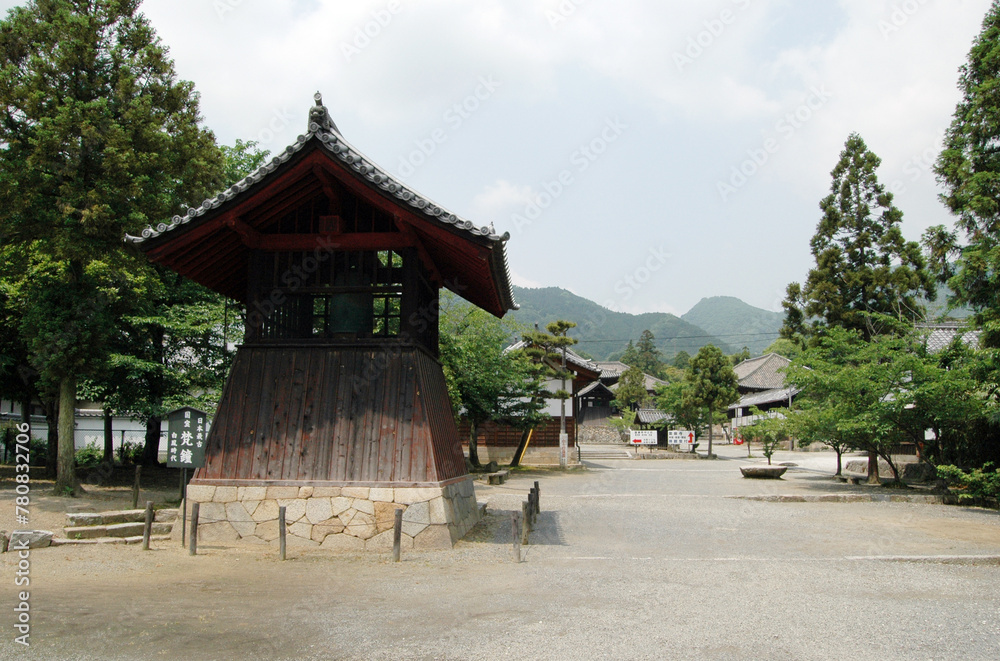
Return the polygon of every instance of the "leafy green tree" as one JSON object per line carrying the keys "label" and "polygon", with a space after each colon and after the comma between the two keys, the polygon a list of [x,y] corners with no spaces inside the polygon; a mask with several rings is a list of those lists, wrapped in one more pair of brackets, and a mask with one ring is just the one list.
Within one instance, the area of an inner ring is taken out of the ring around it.
{"label": "leafy green tree", "polygon": [[[801,448],[817,442],[828,445],[835,451],[837,462],[836,476],[842,475],[843,463],[843,454],[853,448],[850,437],[840,431],[837,426],[841,409],[829,403],[826,397],[833,397],[832,393],[823,393],[812,391],[812,398],[807,400],[818,404],[801,406],[786,413],[791,436],[797,440]],[[801,396],[797,403],[801,401]]]}
{"label": "leafy green tree", "polygon": [[676,353],[672,362],[672,366],[678,369],[685,370],[689,365],[691,356],[688,352],[681,350]]}
{"label": "leafy green tree", "polygon": [[779,338],[763,350],[763,355],[774,353],[789,359],[793,360],[802,353],[803,348],[801,344],[793,340],[783,338]]}
{"label": "leafy green tree", "polygon": [[529,416],[536,420],[544,403],[539,372],[525,352],[506,352],[505,348],[517,329],[476,307],[458,304],[442,305],[440,344],[440,357],[456,418],[464,415],[470,425],[469,458],[474,468],[482,466],[478,455],[478,433],[481,426],[488,421],[508,422]]}
{"label": "leafy green tree", "polygon": [[743,362],[750,359],[752,355],[748,347],[744,346],[741,351],[737,353],[730,356],[730,360],[733,366],[738,365]]}
{"label": "leafy green tree", "polygon": [[956,273],[938,269],[942,279],[947,279],[957,302],[971,306],[984,332],[984,346],[1000,347],[1000,160],[997,155],[997,144],[1000,139],[1000,3],[993,2],[985,17],[981,31],[973,43],[966,63],[960,68],[959,85],[962,96],[956,107],[953,120],[946,133],[944,148],[935,165],[935,171],[946,192],[940,197],[957,219],[958,228],[965,234],[967,244],[959,249],[954,241],[948,242],[948,233],[941,228],[932,239],[937,238],[938,255],[947,255],[954,250],[959,253]]}
{"label": "leafy green tree", "polygon": [[672,382],[665,386],[660,386],[657,391],[656,402],[656,407],[669,415],[675,429],[690,429],[698,433],[706,422],[705,409],[695,401],[693,385],[689,380],[685,379]]}
{"label": "leafy green tree", "polygon": [[900,442],[908,440],[906,420],[911,416],[914,405],[914,375],[920,373],[921,363],[913,338],[908,336],[880,335],[866,340],[860,330],[834,329],[829,330],[787,370],[789,380],[804,391],[798,401],[800,407],[808,411],[824,409],[823,420],[830,425],[827,433],[846,442],[851,448],[869,452],[869,483],[879,484],[878,457],[884,459],[893,472],[893,481],[899,481],[898,473],[891,452]]}
{"label": "leafy green tree", "polygon": [[224,158],[223,186],[228,187],[238,182],[265,164],[270,153],[269,150],[261,149],[257,141],[245,141],[237,138],[233,146],[223,145],[220,148]]}
{"label": "leafy green tree", "polygon": [[140,0],[36,0],[11,11],[0,25],[0,232],[5,242],[31,254],[14,297],[22,313],[21,331],[33,365],[43,378],[59,384],[59,447],[57,493],[75,491],[73,424],[78,379],[93,372],[105,354],[118,308],[143,287],[133,280],[137,259],[122,250],[122,236],[181,211],[180,200],[201,200],[218,187],[222,160],[211,133],[199,126],[198,102],[191,83],[178,81],[165,49],[139,10]]}
{"label": "leafy green tree", "polygon": [[633,427],[637,416],[637,412],[627,409],[621,409],[621,418],[613,418],[608,421],[608,425],[617,432],[622,443],[628,443],[630,440],[630,431]]}
{"label": "leafy green tree", "polygon": [[639,368],[632,366],[622,374],[617,385],[615,398],[612,404],[621,411],[630,410],[634,411],[642,407],[648,398],[648,393],[645,387],[645,375]]}
{"label": "leafy green tree", "polygon": [[[741,431],[748,444],[752,442],[761,443],[762,453],[768,460],[768,465],[771,465],[773,455],[782,443],[787,443],[790,437],[789,432],[789,425],[785,419],[764,417],[751,425],[743,427]],[[751,415],[760,416],[765,415],[756,407],[751,407]]]}
{"label": "leafy green tree", "polygon": [[[141,463],[151,466],[157,464],[162,420],[167,412],[182,405],[211,410],[216,406],[231,364],[227,344],[237,343],[242,335],[242,325],[238,323],[242,306],[161,266],[150,264],[145,266],[144,282],[147,289],[119,319],[110,343],[109,354],[95,375],[85,383],[94,400],[103,402],[107,411],[130,416],[147,425]],[[237,140],[234,147],[223,146],[225,173],[220,188],[236,183],[265,163],[269,152],[258,149],[257,143]],[[106,451],[110,441],[105,438]]]}
{"label": "leafy green tree", "polygon": [[691,386],[690,394],[692,405],[705,410],[705,417],[709,430],[708,456],[712,457],[713,429],[713,422],[717,417],[725,415],[728,406],[739,399],[738,388],[738,380],[732,368],[732,364],[719,348],[712,345],[706,345],[700,349],[698,353],[691,361],[686,380]]}
{"label": "leafy green tree", "polygon": [[786,321],[782,336],[790,340],[797,334],[811,334],[821,327],[840,327],[860,331],[866,340],[886,330],[879,321],[889,319],[910,322],[924,318],[924,311],[917,298],[922,294],[932,301],[937,294],[918,243],[905,241],[900,228],[904,215],[892,204],[893,197],[878,180],[876,171],[881,161],[867,146],[859,135],[855,133],[849,136],[838,163],[832,172],[831,194],[820,203],[823,214],[811,243],[811,250],[817,265],[809,272],[804,286],[790,285],[785,303]]}

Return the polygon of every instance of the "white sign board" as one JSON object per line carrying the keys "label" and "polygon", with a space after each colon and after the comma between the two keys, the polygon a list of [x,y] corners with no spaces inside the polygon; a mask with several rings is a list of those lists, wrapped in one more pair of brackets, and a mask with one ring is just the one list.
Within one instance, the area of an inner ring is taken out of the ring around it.
{"label": "white sign board", "polygon": [[668,445],[678,445],[682,449],[690,451],[692,449],[696,439],[694,432],[690,430],[670,430],[668,433]]}
{"label": "white sign board", "polygon": [[657,433],[656,430],[643,431],[630,429],[630,441],[633,446],[642,445],[658,445]]}

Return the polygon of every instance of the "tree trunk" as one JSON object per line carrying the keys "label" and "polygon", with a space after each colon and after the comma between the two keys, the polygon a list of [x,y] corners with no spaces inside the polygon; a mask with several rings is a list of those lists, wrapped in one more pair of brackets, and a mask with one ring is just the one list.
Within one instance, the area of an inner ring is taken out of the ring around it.
{"label": "tree trunk", "polygon": [[878,454],[874,451],[869,451],[868,456],[868,476],[867,483],[873,485],[880,485],[878,462]]}
{"label": "tree trunk", "polygon": [[58,398],[43,401],[48,433],[46,460],[46,478],[55,480],[57,473],[58,442],[59,436],[59,423]]}
{"label": "tree trunk", "polygon": [[892,472],[892,479],[893,483],[897,483],[902,484],[902,481],[895,463],[892,459],[890,454],[887,453],[881,457],[886,460],[886,462]]}
{"label": "tree trunk", "polygon": [[841,446],[837,445],[834,448],[837,458],[837,470],[834,476],[838,476],[842,475],[842,454],[843,450]]}
{"label": "tree trunk", "polygon": [[522,430],[521,438],[518,446],[514,454],[510,463],[510,467],[515,467],[519,466],[521,458],[526,449],[532,430],[528,429],[526,430]]}
{"label": "tree trunk", "polygon": [[708,448],[708,458],[712,458],[713,434],[713,425],[711,409],[709,409],[708,420],[709,441]]}
{"label": "tree trunk", "polygon": [[480,468],[481,466],[478,454],[477,424],[470,419],[469,455],[469,460],[474,468]]}
{"label": "tree trunk", "polygon": [[156,467],[159,463],[158,455],[161,437],[161,425],[162,419],[158,416],[154,416],[147,421],[145,434],[143,455],[142,462],[142,466]]}
{"label": "tree trunk", "polygon": [[104,409],[104,445],[103,462],[109,465],[113,465],[114,458],[113,437],[113,421],[111,413],[109,409]]}
{"label": "tree trunk", "polygon": [[57,471],[55,490],[58,495],[76,495],[78,487],[75,471],[75,417],[76,395],[76,379],[72,377],[63,377],[59,385],[59,433]]}

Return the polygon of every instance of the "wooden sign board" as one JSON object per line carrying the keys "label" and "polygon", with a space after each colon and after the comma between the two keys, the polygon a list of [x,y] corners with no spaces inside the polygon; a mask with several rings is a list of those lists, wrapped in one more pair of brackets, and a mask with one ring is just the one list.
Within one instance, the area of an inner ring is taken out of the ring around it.
{"label": "wooden sign board", "polygon": [[168,440],[167,467],[192,468],[202,467],[205,462],[205,453],[206,441],[209,427],[207,413],[190,407],[185,407],[168,413]]}

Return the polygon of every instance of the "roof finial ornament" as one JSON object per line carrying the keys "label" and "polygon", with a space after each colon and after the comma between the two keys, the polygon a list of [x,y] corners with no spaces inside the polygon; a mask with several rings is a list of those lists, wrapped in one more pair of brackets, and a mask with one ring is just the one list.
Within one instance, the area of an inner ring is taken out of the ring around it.
{"label": "roof finial ornament", "polygon": [[340,132],[330,115],[328,110],[323,103],[322,94],[317,91],[314,96],[316,104],[310,109],[309,116],[309,131],[312,131],[312,124],[317,124],[321,130],[328,131],[332,130],[339,134]]}

